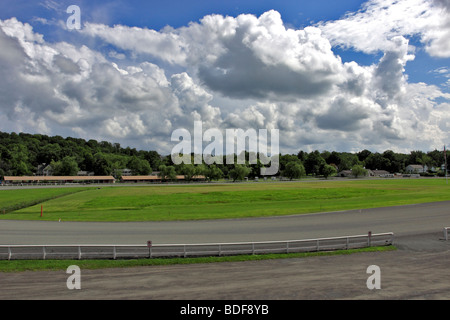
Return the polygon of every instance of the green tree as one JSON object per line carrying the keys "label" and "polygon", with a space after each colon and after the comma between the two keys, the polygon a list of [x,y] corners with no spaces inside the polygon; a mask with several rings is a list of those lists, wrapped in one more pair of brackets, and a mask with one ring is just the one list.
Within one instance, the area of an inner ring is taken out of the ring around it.
{"label": "green tree", "polygon": [[55,144],[47,144],[43,146],[40,150],[37,155],[37,160],[39,163],[43,163],[50,164],[52,160],[54,161],[58,161],[62,159],[62,150],[59,144],[53,143]]}
{"label": "green tree", "polygon": [[13,175],[18,176],[30,175],[31,171],[29,161],[29,154],[26,146],[20,143],[11,145],[10,158],[11,156],[10,163],[10,169]]}
{"label": "green tree", "polygon": [[322,172],[321,171],[322,167],[326,164],[325,160],[321,157],[320,153],[316,149],[316,151],[309,153],[304,163],[304,166],[307,174],[318,175]]}
{"label": "green tree", "polygon": [[367,158],[368,157],[372,154],[372,152],[366,149],[362,151],[357,153],[357,154],[359,161],[364,162]]}
{"label": "green tree", "polygon": [[424,152],[417,150],[413,151],[411,151],[408,160],[408,164],[420,164],[422,163],[422,159],[425,154]]}
{"label": "green tree", "polygon": [[329,165],[325,165],[322,170],[322,173],[325,178],[328,179],[328,177],[336,174],[337,172],[336,168],[333,166]]}
{"label": "green tree", "polygon": [[367,175],[367,171],[368,172],[363,166],[359,165],[354,165],[351,170],[352,170],[352,174],[356,179],[359,176],[363,176]]}
{"label": "green tree", "polygon": [[195,171],[194,175],[199,176],[206,176],[208,172],[208,166],[207,166],[204,164],[200,164],[196,166],[195,167]]}
{"label": "green tree", "polygon": [[101,175],[99,176],[107,175],[111,175],[112,173],[112,164],[110,161],[103,153],[99,152],[94,155],[94,158],[93,169],[96,175]]}
{"label": "green tree", "polygon": [[50,164],[53,170],[53,174],[56,176],[76,176],[79,170],[78,164],[74,158],[69,156],[65,156],[61,161],[52,161]]}
{"label": "green tree", "polygon": [[82,159],[79,165],[80,169],[86,171],[94,171],[94,157],[90,149],[85,148],[82,152]]}
{"label": "green tree", "polygon": [[418,159],[418,163],[421,164],[425,169],[425,165],[429,170],[431,168],[432,164],[433,161],[431,157],[425,154],[424,153],[420,159]]}
{"label": "green tree", "polygon": [[292,162],[288,162],[285,166],[285,169],[283,173],[283,175],[291,180],[296,179],[298,179],[306,175],[306,172],[304,167],[300,162],[296,161],[290,161]]}
{"label": "green tree", "polygon": [[206,178],[210,181],[214,180],[218,180],[222,178],[223,177],[223,173],[221,169],[215,165],[210,165],[206,173]]}
{"label": "green tree", "polygon": [[131,169],[134,175],[148,175],[151,173],[152,169],[148,161],[143,159],[141,159],[133,155],[127,165],[128,168]]}
{"label": "green tree", "polygon": [[230,178],[232,178],[234,183],[237,180],[244,180],[244,179],[251,171],[251,169],[244,165],[238,164],[236,164],[233,169],[230,170],[229,173]]}
{"label": "green tree", "polygon": [[120,162],[118,161],[114,161],[111,165],[112,173],[115,178],[119,180],[122,178],[122,171],[123,167],[122,167]]}
{"label": "green tree", "polygon": [[284,171],[288,163],[295,162],[301,163],[301,162],[296,155],[293,155],[287,154],[285,155],[280,155],[279,160],[280,167],[278,168],[282,171]]}
{"label": "green tree", "polygon": [[175,180],[176,178],[176,171],[174,166],[172,166],[160,165],[158,169],[159,171],[158,176],[161,177],[162,180]]}
{"label": "green tree", "polygon": [[438,167],[440,167],[445,162],[444,160],[443,151],[439,151],[435,149],[436,150],[427,153],[427,154],[432,160],[431,162],[433,166]]}
{"label": "green tree", "polygon": [[355,165],[361,165],[361,163],[359,160],[357,155],[355,154],[343,152],[339,154],[339,163],[336,163],[339,171],[352,169],[351,168]]}
{"label": "green tree", "polygon": [[192,179],[196,174],[196,169],[194,165],[192,164],[183,164],[181,165],[180,166],[180,173],[184,175],[186,181],[191,181]]}
{"label": "green tree", "polygon": [[386,150],[382,155],[385,160],[386,158],[389,162],[389,166],[386,165],[383,169],[393,173],[398,172],[403,172],[406,166],[405,164],[407,160],[407,155],[396,153],[391,150]]}
{"label": "green tree", "polygon": [[19,161],[14,163],[12,168],[13,172],[13,175],[18,176],[22,176],[29,175],[31,171],[30,170],[26,162],[24,161]]}
{"label": "green tree", "polygon": [[331,152],[330,152],[326,150],[324,151],[320,154],[321,156],[325,161],[325,162],[329,163],[329,159],[331,155]]}
{"label": "green tree", "polygon": [[306,159],[308,154],[305,152],[301,150],[300,150],[297,155],[297,158],[303,163]]}
{"label": "green tree", "polygon": [[150,151],[145,155],[145,159],[149,162],[150,166],[154,169],[158,168],[162,163],[161,156],[155,151]]}
{"label": "green tree", "polygon": [[261,162],[259,158],[258,159],[256,164],[250,164],[251,171],[252,172],[248,175],[253,178],[256,177],[258,177],[261,173],[261,168],[265,167],[264,166],[262,162]]}
{"label": "green tree", "polygon": [[390,171],[391,165],[391,163],[389,159],[384,157],[383,155],[377,152],[371,154],[366,158],[365,163],[366,168],[373,170],[385,170]]}

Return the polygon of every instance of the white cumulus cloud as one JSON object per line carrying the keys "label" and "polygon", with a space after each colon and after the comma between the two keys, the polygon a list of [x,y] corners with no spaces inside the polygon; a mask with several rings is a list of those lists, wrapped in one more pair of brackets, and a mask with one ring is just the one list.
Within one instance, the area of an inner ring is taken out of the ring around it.
{"label": "white cumulus cloud", "polygon": [[[110,26],[86,23],[78,35],[92,39],[82,46],[64,42],[48,42],[29,25],[12,18],[0,22],[0,120],[9,124],[4,130],[32,131],[69,136],[75,134],[87,139],[104,139],[169,154],[172,147],[171,134],[177,128],[192,130],[195,119],[203,121],[205,128],[279,129],[282,153],[320,149],[351,151],[362,149],[407,151],[411,149],[427,150],[443,145],[449,138],[449,94],[444,93],[436,86],[410,82],[404,68],[415,56],[408,37],[418,35],[429,55],[447,57],[448,7],[443,1],[404,1],[374,0],[366,3],[360,11],[348,14],[341,19],[299,29],[286,26],[279,12],[272,10],[258,16],[244,14],[234,17],[207,15],[199,21],[176,29],[167,27],[160,31],[120,25]],[[332,50],[335,45],[370,53],[382,51],[381,59],[368,67],[355,62],[345,62]],[[448,70],[438,69],[435,74],[445,75]]]}

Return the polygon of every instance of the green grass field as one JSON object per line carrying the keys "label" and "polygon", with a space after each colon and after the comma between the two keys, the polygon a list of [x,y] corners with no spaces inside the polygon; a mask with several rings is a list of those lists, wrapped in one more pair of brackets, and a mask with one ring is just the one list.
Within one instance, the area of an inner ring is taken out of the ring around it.
{"label": "green grass field", "polygon": [[[0,214],[0,219],[30,220],[97,221],[149,221],[215,219],[253,217],[285,215],[391,206],[450,200],[450,186],[442,179],[419,179],[353,180],[277,182],[239,183],[235,184],[171,185],[127,186],[104,186],[100,188],[80,188],[0,190],[0,213],[5,207],[7,214]],[[43,218],[39,215],[43,205]]]}
{"label": "green grass field", "polygon": [[78,188],[54,188],[28,189],[0,189],[0,214],[7,213],[35,205],[40,204],[46,201],[57,198],[63,196],[91,189],[92,188]]}

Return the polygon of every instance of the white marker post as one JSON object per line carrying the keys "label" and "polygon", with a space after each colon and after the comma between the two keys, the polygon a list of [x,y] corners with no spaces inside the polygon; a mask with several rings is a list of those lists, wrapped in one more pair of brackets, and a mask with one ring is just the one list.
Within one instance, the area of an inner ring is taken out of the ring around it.
{"label": "white marker post", "polygon": [[153,257],[152,256],[152,241],[147,241],[147,246],[149,250],[149,258]]}

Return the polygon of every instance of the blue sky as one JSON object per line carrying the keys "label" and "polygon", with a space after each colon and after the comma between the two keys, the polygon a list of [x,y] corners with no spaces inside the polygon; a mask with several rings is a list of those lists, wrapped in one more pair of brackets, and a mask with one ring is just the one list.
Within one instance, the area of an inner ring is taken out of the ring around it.
{"label": "blue sky", "polygon": [[338,19],[347,12],[357,11],[363,2],[355,0],[349,0],[337,2],[327,0],[307,1],[263,1],[259,0],[247,1],[238,1],[234,0],[226,1],[215,0],[207,1],[202,0],[184,1],[180,0],[176,1],[144,1],[140,0],[120,1],[79,1],[75,0],[53,1],[37,1],[17,0],[15,1],[5,1],[0,16],[4,19],[13,16],[28,21],[38,17],[49,19],[55,17],[64,18],[67,13],[56,10],[66,8],[70,5],[77,5],[83,8],[84,19],[93,22],[108,24],[123,24],[156,29],[160,29],[167,25],[175,27],[185,26],[192,21],[197,21],[206,15],[214,13],[218,14],[234,16],[244,13],[259,15],[273,8],[281,13],[286,22],[296,27],[307,26],[311,21],[330,20]]}
{"label": "blue sky", "polygon": [[[19,0],[0,2],[0,40],[8,50],[0,58],[0,73],[17,75],[2,84],[4,97],[0,102],[0,119],[5,124],[1,131],[21,131],[106,140],[145,149],[154,149],[163,153],[171,150],[170,133],[180,127],[191,128],[195,119],[201,119],[208,127],[280,128],[281,151],[316,150],[356,151],[367,148],[377,151],[390,149],[401,151],[416,149],[431,150],[448,143],[450,82],[449,4],[446,0],[292,1],[138,1]],[[82,30],[67,30],[65,24],[70,15],[65,11],[69,5],[78,5],[81,11]]]}
{"label": "blue sky", "polygon": [[[177,28],[186,26],[191,22],[197,22],[206,15],[215,14],[234,16],[245,13],[252,14],[258,16],[269,10],[277,10],[282,16],[284,22],[287,26],[295,28],[303,28],[321,21],[337,20],[349,13],[358,11],[365,2],[360,0],[333,1],[327,0],[305,1],[279,1],[275,0],[267,1],[256,0],[248,1],[197,0],[191,1],[175,0],[163,1],[148,1],[136,0],[104,1],[100,0],[88,1],[67,0],[61,1],[39,1],[18,0],[5,2],[13,3],[1,7],[0,19],[7,19],[11,17],[16,17],[22,21],[30,23],[37,32],[42,32],[48,41],[57,41],[67,36],[62,34],[52,26],[45,26],[36,19],[40,18],[65,20],[69,16],[64,9],[74,4],[82,8],[82,20],[112,26],[116,24],[159,30],[167,26]],[[414,60],[407,67],[407,73],[413,83],[422,81],[438,85],[444,82],[441,75],[434,73],[433,70],[449,66],[450,59],[434,59],[419,49]],[[335,52],[345,61],[356,61],[361,64],[369,65],[377,61],[383,53],[367,54],[357,51],[334,48]],[[444,86],[443,90],[449,91],[449,86]]]}

